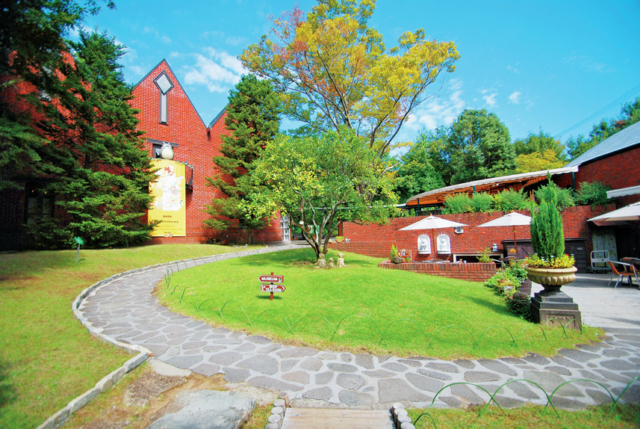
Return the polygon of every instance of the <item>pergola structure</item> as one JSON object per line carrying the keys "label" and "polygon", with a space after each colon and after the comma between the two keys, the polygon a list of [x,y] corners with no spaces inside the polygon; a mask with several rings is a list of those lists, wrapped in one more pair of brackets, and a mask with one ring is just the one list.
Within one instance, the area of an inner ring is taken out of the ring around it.
{"label": "pergola structure", "polygon": [[547,179],[548,173],[552,176],[557,175],[572,174],[578,171],[578,166],[572,166],[555,169],[524,173],[479,180],[475,181],[458,184],[442,188],[419,194],[408,199],[406,203],[407,208],[416,208],[424,206],[443,205],[446,198],[458,194],[464,194],[471,195],[477,192],[485,192],[491,194],[496,194],[506,189],[512,189],[517,191],[524,189]]}

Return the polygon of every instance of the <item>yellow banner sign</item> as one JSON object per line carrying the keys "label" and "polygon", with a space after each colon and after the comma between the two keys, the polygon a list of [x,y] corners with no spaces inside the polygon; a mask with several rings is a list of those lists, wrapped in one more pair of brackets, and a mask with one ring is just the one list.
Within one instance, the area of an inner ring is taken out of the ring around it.
{"label": "yellow banner sign", "polygon": [[150,193],[154,198],[148,213],[148,222],[161,221],[154,229],[150,235],[155,237],[162,236],[186,236],[186,201],[185,178],[185,167],[183,164],[170,160],[152,159],[154,167],[158,169],[156,173],[157,178],[150,185]]}

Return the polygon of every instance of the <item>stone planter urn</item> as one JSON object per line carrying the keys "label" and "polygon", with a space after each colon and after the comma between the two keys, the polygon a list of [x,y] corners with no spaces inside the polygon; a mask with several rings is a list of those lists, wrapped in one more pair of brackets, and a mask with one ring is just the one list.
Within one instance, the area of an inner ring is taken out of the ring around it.
{"label": "stone planter urn", "polygon": [[571,329],[582,330],[582,325],[581,314],[577,303],[570,297],[560,290],[562,286],[573,282],[576,278],[577,267],[553,269],[554,268],[538,268],[526,267],[528,279],[543,286],[544,290],[535,294],[531,301],[531,312],[534,322],[554,326],[565,326]]}
{"label": "stone planter urn", "polygon": [[576,278],[577,267],[574,267],[567,268],[537,268],[527,267],[527,278],[533,282],[541,284],[544,288],[544,292],[553,293],[559,292],[562,286],[573,282]]}
{"label": "stone planter urn", "polygon": [[395,264],[401,264],[403,262],[403,258],[398,256],[399,257],[396,257],[392,258],[391,262]]}

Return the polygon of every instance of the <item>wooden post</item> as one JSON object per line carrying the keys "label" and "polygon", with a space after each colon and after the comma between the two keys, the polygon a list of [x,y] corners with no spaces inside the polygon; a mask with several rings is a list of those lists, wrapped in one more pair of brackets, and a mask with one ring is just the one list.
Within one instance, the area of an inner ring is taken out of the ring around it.
{"label": "wooden post", "polygon": [[[270,292],[270,300],[273,301],[274,297],[273,292]],[[271,272],[272,277],[274,274],[274,272]],[[269,283],[272,285],[273,285],[273,282]]]}

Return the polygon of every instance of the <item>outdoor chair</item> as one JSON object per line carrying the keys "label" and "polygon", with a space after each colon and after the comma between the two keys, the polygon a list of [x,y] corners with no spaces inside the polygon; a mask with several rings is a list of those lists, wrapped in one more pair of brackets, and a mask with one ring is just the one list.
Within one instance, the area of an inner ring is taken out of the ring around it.
{"label": "outdoor chair", "polygon": [[[608,286],[610,285],[615,275],[619,277],[616,283],[615,288],[623,281],[624,277],[627,277],[630,287],[632,284],[632,277],[636,277],[636,283],[640,285],[638,274],[635,267],[631,264],[621,262],[617,261],[613,261],[609,260],[608,263],[611,269],[612,273]],[[619,271],[616,267],[617,264],[623,267],[622,271]]]}

